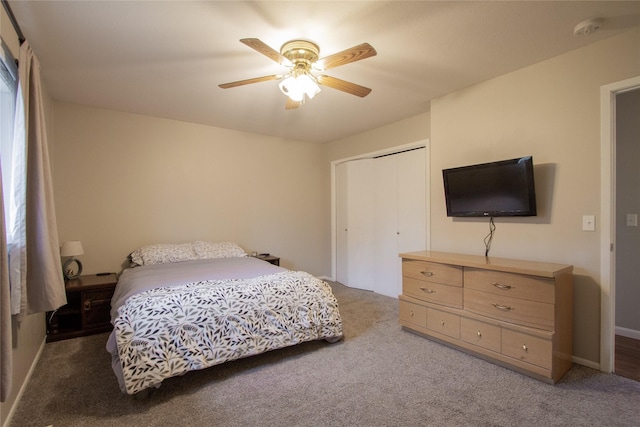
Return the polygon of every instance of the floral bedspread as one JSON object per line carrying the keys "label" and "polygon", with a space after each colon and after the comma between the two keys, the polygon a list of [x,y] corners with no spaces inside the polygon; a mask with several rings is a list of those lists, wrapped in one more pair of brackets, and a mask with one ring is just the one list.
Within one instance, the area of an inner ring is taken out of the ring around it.
{"label": "floral bedspread", "polygon": [[225,362],[308,341],[320,339],[339,339],[342,335],[342,324],[337,302],[328,284],[304,272],[288,271],[249,279],[233,279],[202,281],[179,286],[157,288],[132,296],[119,309],[114,324],[114,331],[127,394],[134,394],[147,388],[159,385],[164,379]]}

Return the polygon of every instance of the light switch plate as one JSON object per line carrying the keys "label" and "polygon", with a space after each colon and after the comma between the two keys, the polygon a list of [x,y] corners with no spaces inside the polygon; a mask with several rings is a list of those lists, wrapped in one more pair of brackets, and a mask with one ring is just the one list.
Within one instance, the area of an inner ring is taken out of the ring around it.
{"label": "light switch plate", "polygon": [[582,230],[585,231],[595,231],[595,216],[593,215],[583,215],[582,222]]}
{"label": "light switch plate", "polygon": [[637,214],[633,213],[629,213],[627,214],[626,215],[626,226],[629,227],[637,227],[638,225],[638,221]]}

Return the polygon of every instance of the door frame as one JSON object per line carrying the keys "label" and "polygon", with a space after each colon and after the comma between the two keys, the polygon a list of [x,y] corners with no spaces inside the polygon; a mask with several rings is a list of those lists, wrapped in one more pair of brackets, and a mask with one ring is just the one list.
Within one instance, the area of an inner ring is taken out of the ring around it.
{"label": "door frame", "polygon": [[331,182],[331,280],[336,281],[337,253],[337,226],[336,221],[337,210],[336,189],[336,166],[340,164],[348,161],[379,157],[413,149],[424,147],[426,159],[425,164],[425,196],[426,246],[425,250],[430,249],[430,200],[429,196],[430,186],[430,139],[425,139],[406,144],[357,155],[332,161],[330,166]]}
{"label": "door frame", "polygon": [[604,372],[613,372],[615,357],[615,260],[616,200],[615,194],[616,188],[616,137],[615,133],[616,113],[616,95],[631,90],[640,88],[640,76],[601,86],[601,199],[601,221],[603,225],[600,232],[601,242],[600,265],[601,301],[600,370]]}

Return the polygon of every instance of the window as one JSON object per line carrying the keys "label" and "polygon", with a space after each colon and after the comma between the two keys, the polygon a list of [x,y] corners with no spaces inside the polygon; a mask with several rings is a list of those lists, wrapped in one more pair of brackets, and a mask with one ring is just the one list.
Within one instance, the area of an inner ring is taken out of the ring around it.
{"label": "window", "polygon": [[1,162],[4,204],[5,208],[5,224],[12,224],[9,217],[10,207],[9,199],[11,194],[12,182],[13,137],[14,133],[14,118],[17,90],[17,67],[14,59],[3,42],[0,49],[0,162]]}
{"label": "window", "polygon": [[[55,310],[66,303],[65,286],[59,266],[60,261],[52,192],[50,170],[44,162],[48,160],[48,152],[41,87],[39,64],[27,41],[20,46],[20,60],[24,68],[20,73],[25,80],[21,83],[15,73],[17,67],[6,49],[2,46],[2,72],[0,82],[0,91],[3,97],[2,111],[0,115],[0,125],[3,129],[1,146],[3,181],[3,201],[9,200],[5,208],[7,247],[9,258],[9,270],[12,314],[27,314]],[[33,95],[28,105],[33,135],[27,140],[27,117],[21,87]],[[35,297],[27,299],[27,230],[32,239],[29,255],[31,265],[29,287]],[[27,180],[31,196],[31,212],[38,214],[27,215]],[[30,147],[29,154],[33,159],[29,171],[27,161],[27,143]]]}

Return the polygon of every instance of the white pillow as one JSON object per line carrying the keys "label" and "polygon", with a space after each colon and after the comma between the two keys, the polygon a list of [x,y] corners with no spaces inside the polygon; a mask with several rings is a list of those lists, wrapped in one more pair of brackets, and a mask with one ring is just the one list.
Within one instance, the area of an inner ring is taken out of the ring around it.
{"label": "white pillow", "polygon": [[213,259],[218,258],[241,257],[246,257],[247,253],[237,244],[232,242],[216,242],[216,243],[201,241],[195,241],[193,244],[194,251],[198,259]]}
{"label": "white pillow", "polygon": [[133,251],[129,256],[132,264],[135,265],[143,265],[144,263],[142,256],[141,248],[137,250]]}
{"label": "white pillow", "polygon": [[188,261],[198,259],[191,243],[185,243],[181,244],[158,244],[145,246],[135,251],[131,255],[132,262],[141,265],[146,265],[170,263]]}

